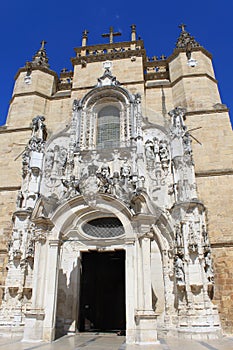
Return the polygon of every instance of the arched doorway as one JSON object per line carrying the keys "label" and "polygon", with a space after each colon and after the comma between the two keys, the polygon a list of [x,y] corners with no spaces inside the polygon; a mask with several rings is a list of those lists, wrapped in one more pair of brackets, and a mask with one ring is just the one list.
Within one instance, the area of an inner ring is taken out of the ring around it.
{"label": "arched doorway", "polygon": [[[121,203],[115,200],[110,202],[106,195],[101,197],[99,208],[82,207],[85,202],[80,197],[80,212],[79,209],[78,198],[74,207],[70,201],[69,214],[64,214],[64,221],[61,230],[63,232],[59,258],[59,268],[57,290],[56,331],[56,337],[73,332],[93,331],[106,332],[116,332],[126,329],[127,309],[126,296],[129,291],[125,279],[128,267],[127,259],[126,232],[132,235],[131,225],[127,217],[130,213]],[[120,210],[115,208],[121,205]]]}

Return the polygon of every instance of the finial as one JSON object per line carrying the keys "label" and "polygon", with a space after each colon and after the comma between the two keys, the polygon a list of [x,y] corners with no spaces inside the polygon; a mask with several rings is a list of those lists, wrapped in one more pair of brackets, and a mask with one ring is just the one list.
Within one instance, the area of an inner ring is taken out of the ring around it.
{"label": "finial", "polygon": [[122,34],[119,32],[115,32],[114,34],[114,30],[112,26],[111,25],[109,32],[109,33],[102,34],[102,37],[109,37],[109,43],[112,44],[113,42],[114,35],[115,36],[119,36]]}
{"label": "finial", "polygon": [[82,34],[82,47],[83,47],[87,45],[88,35],[89,31],[85,29]]}
{"label": "finial", "polygon": [[137,25],[133,24],[131,26],[131,41],[136,41],[136,26]]}
{"label": "finial", "polygon": [[200,47],[200,44],[196,41],[194,37],[193,37],[185,30],[186,26],[185,24],[181,24],[180,26],[179,24],[179,28],[181,28],[181,32],[179,37],[176,43],[176,48],[180,49],[184,49],[190,51],[194,48],[196,47]]}
{"label": "finial", "polygon": [[45,50],[45,44],[48,43],[44,40],[42,40],[41,45],[40,51],[41,50]]}
{"label": "finial", "polygon": [[48,43],[44,40],[42,40],[40,44],[41,44],[41,46],[40,48],[33,57],[31,64],[32,67],[39,67],[37,66],[49,68],[48,59],[45,48],[45,44]]}
{"label": "finial", "polygon": [[182,23],[177,27],[181,28],[182,32],[184,32],[186,27],[187,27],[187,25]]}

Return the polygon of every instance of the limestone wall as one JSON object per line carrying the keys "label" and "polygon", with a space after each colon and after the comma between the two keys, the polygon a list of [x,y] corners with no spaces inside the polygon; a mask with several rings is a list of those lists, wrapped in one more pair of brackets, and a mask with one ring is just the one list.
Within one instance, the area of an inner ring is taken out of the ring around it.
{"label": "limestone wall", "polygon": [[[142,58],[138,57],[132,62],[130,58],[113,60],[113,65],[111,69],[113,76],[116,76],[117,80],[125,83],[142,81],[144,80],[143,71]],[[88,63],[84,68],[80,65],[76,65],[74,70],[73,85],[73,89],[87,87],[93,87],[97,85],[97,80],[104,72],[102,62],[94,62]]]}
{"label": "limestone wall", "polygon": [[196,172],[201,172],[219,170],[233,169],[233,160],[232,156],[233,152],[232,133],[228,113],[224,112],[220,113],[214,112],[210,114],[190,115],[187,116],[186,124],[188,129],[201,128],[190,133],[195,136],[202,145],[200,145],[194,140],[192,142]]}
{"label": "limestone wall", "polygon": [[21,155],[25,148],[27,144],[31,134],[31,129],[29,128],[28,130],[24,130],[16,129],[11,132],[0,132],[0,150],[1,148],[0,157],[0,188],[14,187],[21,186],[21,179],[22,159]]}
{"label": "limestone wall", "polygon": [[178,79],[179,79],[183,76],[188,76],[206,74],[213,78],[215,78],[214,72],[212,64],[210,57],[209,57],[201,51],[195,51],[193,52],[192,53],[192,58],[196,60],[197,64],[194,69],[194,67],[189,67],[187,64],[187,60],[186,53],[184,52],[178,54],[174,59],[170,61],[169,66],[170,78],[172,83],[173,83]]}
{"label": "limestone wall", "polygon": [[13,96],[17,94],[26,94],[31,93],[37,91],[37,92],[46,96],[52,96],[52,95],[55,91],[55,81],[54,76],[55,75],[44,72],[38,69],[39,70],[33,70],[30,75],[30,84],[25,83],[26,72],[24,71],[20,72],[16,77],[16,79],[13,92]]}
{"label": "limestone wall", "polygon": [[[198,177],[197,180],[198,192],[200,200],[202,200],[206,207],[207,208],[208,226],[211,244],[220,243],[223,245],[230,241],[233,247],[233,240],[232,229],[233,221],[232,217],[233,199],[233,175],[223,175],[221,176],[216,176]],[[232,289],[233,287],[233,280],[232,282]]]}
{"label": "limestone wall", "polygon": [[214,261],[214,269],[215,275],[214,302],[218,305],[220,313],[220,317],[224,333],[229,334],[233,334],[233,283],[233,246],[228,246],[224,247],[218,246],[220,247],[212,248],[212,252]]}
{"label": "limestone wall", "polygon": [[0,191],[0,306],[2,302],[2,297],[4,289],[6,275],[8,270],[6,269],[8,261],[8,246],[9,238],[11,234],[12,230],[12,215],[16,208],[16,204],[15,206],[17,195],[18,190],[5,190],[1,188]]}

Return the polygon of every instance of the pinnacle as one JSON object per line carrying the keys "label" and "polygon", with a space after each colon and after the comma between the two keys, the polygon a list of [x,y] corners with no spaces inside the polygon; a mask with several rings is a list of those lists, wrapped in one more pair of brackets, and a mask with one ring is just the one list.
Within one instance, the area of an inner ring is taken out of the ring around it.
{"label": "pinnacle", "polygon": [[46,41],[42,40],[40,49],[39,49],[33,57],[32,61],[31,63],[32,67],[42,67],[49,68],[48,59],[45,47]]}
{"label": "pinnacle", "polygon": [[187,32],[185,28],[186,26],[185,24],[181,24],[179,27],[181,28],[181,32],[179,37],[176,43],[176,48],[181,49],[187,49],[187,48],[191,49],[196,47],[200,47],[200,44],[196,41],[194,37],[190,35],[191,34]]}

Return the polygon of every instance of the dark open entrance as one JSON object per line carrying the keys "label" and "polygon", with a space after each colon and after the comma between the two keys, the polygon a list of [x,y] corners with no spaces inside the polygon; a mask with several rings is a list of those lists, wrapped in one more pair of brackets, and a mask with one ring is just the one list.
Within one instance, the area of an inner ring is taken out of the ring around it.
{"label": "dark open entrance", "polygon": [[81,288],[79,322],[79,331],[106,331],[125,330],[125,251],[121,250],[122,251],[108,252],[91,252],[83,253],[82,257]]}

